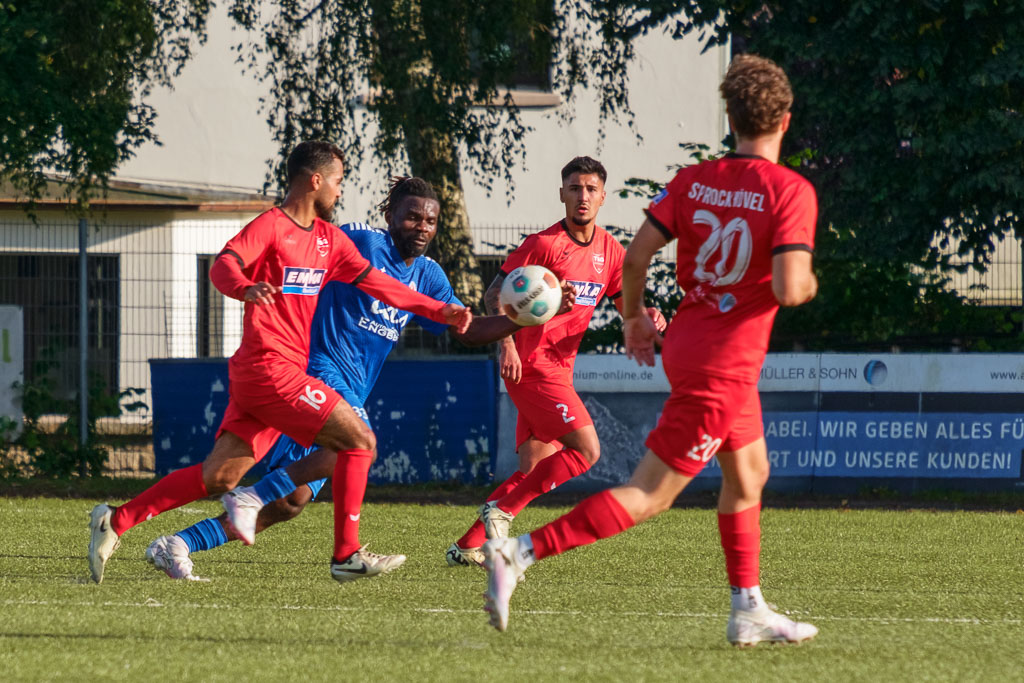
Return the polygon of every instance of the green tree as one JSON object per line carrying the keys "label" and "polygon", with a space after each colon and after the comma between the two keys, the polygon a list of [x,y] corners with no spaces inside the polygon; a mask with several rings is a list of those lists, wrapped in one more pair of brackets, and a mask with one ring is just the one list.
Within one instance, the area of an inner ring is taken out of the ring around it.
{"label": "green tree", "polygon": [[[839,338],[844,343],[895,338],[925,339],[961,324],[966,331],[981,323],[977,311],[968,311],[946,289],[943,275],[963,260],[983,270],[1003,235],[1024,236],[1024,43],[1019,38],[1024,27],[1024,4],[1013,2],[934,1],[902,3],[868,0],[852,3],[823,3],[813,0],[758,2],[711,0],[633,2],[610,32],[620,42],[652,30],[668,30],[678,37],[699,33],[711,44],[732,40],[734,48],[770,57],[786,69],[795,89],[794,119],[782,153],[799,157],[798,169],[817,187],[820,209],[816,264],[822,276],[819,296],[811,305],[781,314],[779,327],[795,336],[798,329],[813,330],[820,343]],[[974,331],[979,335],[1008,333],[1007,318],[994,315]]]}
{"label": "green tree", "polygon": [[168,85],[190,56],[195,40],[203,41],[210,0],[54,0],[50,2],[0,2],[0,179],[6,179],[32,199],[40,198],[49,172],[67,180],[68,193],[84,208],[94,187],[103,187],[116,168],[144,143],[157,141],[152,128],[157,113],[144,101],[155,84]]}
{"label": "green tree", "polygon": [[[456,293],[465,302],[481,302],[483,288],[472,246],[462,187],[464,171],[490,191],[497,180],[511,185],[513,171],[524,157],[523,139],[528,130],[509,91],[515,86],[516,74],[525,69],[550,73],[551,87],[570,104],[579,85],[598,85],[604,116],[627,114],[623,73],[611,72],[600,57],[604,43],[584,39],[611,18],[611,8],[591,8],[588,2],[560,3],[557,11],[552,0],[511,0],[498,4],[463,0],[351,0],[291,2],[268,7],[259,0],[234,0],[230,11],[237,22],[253,33],[244,53],[248,66],[257,70],[269,84],[268,121],[283,152],[305,137],[321,137],[341,142],[355,165],[370,151],[386,173],[409,172],[429,180],[441,197],[441,223],[433,252],[451,276]],[[631,54],[628,41],[613,49],[624,55]]]}

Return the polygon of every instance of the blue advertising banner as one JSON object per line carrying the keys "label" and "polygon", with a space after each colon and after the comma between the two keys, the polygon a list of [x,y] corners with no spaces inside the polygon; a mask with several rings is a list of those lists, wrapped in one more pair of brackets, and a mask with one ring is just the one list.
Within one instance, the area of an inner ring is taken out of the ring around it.
{"label": "blue advertising banner", "polygon": [[795,412],[764,414],[765,432],[773,476],[900,477],[936,478],[1017,478],[1021,476],[1021,443],[1024,438],[1024,420],[1015,414],[907,413],[887,413],[843,412],[817,413]]}
{"label": "blue advertising banner", "polygon": [[[1024,354],[800,354],[768,354],[759,381],[766,441],[772,470],[768,488],[788,491],[853,490],[866,486],[992,489],[1024,487]],[[624,482],[647,450],[643,443],[658,418],[670,390],[658,357],[656,368],[641,367],[623,356],[588,355],[577,358],[573,382],[593,419],[601,444],[601,460],[587,473],[567,486],[595,491]],[[496,476],[507,476],[518,465],[514,450],[515,407],[504,392],[499,398],[499,437]],[[714,457],[698,477],[697,488],[716,489],[722,471]]]}
{"label": "blue advertising banner", "polygon": [[[488,358],[464,357],[451,359],[387,360],[365,406],[378,440],[378,457],[370,472],[370,481],[376,485],[436,481],[489,482],[496,429],[494,361]],[[157,474],[164,474],[202,461],[212,449],[214,438],[228,401],[228,368],[226,359],[152,359],[150,363],[153,393],[154,447]],[[260,475],[263,469],[258,465],[251,474]]]}

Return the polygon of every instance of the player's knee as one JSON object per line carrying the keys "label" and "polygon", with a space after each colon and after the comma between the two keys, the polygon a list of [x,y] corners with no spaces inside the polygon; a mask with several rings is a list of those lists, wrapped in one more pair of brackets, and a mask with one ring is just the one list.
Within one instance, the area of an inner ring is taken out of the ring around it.
{"label": "player's knee", "polygon": [[600,448],[599,444],[595,442],[594,444],[589,444],[583,447],[580,451],[581,455],[587,460],[590,466],[594,466],[600,458]]}
{"label": "player's knee", "polygon": [[203,479],[207,494],[212,495],[226,492],[235,488],[241,479],[242,473],[236,472],[229,468],[209,469],[204,468],[203,473]]}
{"label": "player's knee", "polygon": [[342,452],[350,450],[363,450],[376,451],[376,440],[375,435],[371,429],[363,423],[361,427],[350,430],[344,433],[333,435],[331,438],[325,439],[323,445],[335,451]]}

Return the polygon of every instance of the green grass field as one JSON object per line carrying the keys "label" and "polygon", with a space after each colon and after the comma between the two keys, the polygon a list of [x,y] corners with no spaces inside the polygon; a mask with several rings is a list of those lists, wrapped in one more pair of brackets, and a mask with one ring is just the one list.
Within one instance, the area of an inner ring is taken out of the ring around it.
{"label": "green grass field", "polygon": [[[233,544],[195,557],[196,573],[211,579],[209,583],[174,582],[149,567],[142,558],[147,543],[221,509],[207,500],[166,514],[129,531],[109,564],[103,585],[90,584],[85,556],[87,515],[95,501],[3,497],[0,506],[0,677],[4,680],[388,680],[488,681],[495,680],[814,680],[1021,680],[1024,675],[1024,516],[1004,513],[768,509],[763,516],[762,586],[768,600],[822,630],[817,639],[802,645],[734,649],[724,641],[728,596],[713,510],[675,509],[623,535],[537,564],[514,595],[508,633],[492,631],[481,608],[486,575],[480,569],[448,569],[442,553],[475,514],[470,506],[375,504],[363,508],[363,538],[376,552],[405,552],[409,561],[393,574],[339,586],[328,577],[327,560],[331,545],[331,506],[314,503],[300,518],[262,534],[253,548]],[[533,508],[518,517],[512,531],[522,532],[561,514],[565,509]]]}

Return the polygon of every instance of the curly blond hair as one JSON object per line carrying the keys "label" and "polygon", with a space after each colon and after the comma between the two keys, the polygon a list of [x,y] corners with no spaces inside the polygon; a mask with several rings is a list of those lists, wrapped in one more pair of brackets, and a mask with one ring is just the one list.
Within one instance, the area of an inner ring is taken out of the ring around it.
{"label": "curly blond hair", "polygon": [[738,136],[746,138],[758,137],[776,130],[783,116],[792,107],[793,93],[785,72],[774,61],[752,54],[741,54],[733,59],[720,86],[721,95],[726,102],[726,109],[735,132]]}

